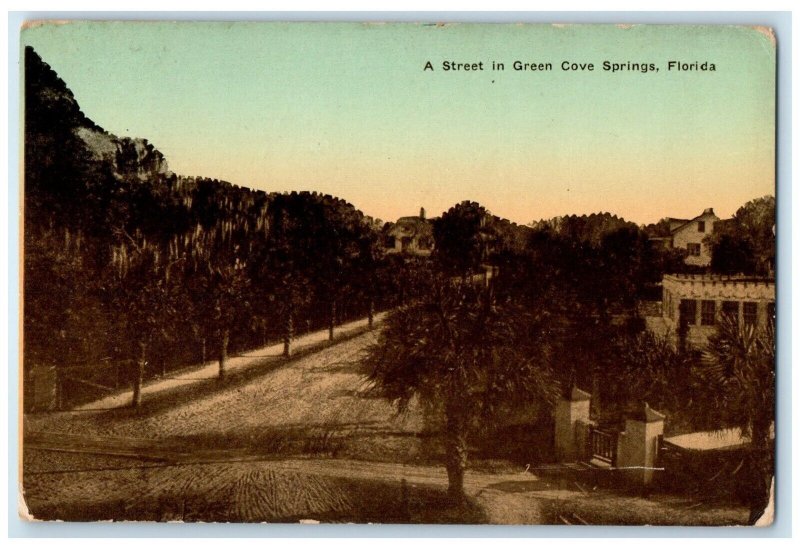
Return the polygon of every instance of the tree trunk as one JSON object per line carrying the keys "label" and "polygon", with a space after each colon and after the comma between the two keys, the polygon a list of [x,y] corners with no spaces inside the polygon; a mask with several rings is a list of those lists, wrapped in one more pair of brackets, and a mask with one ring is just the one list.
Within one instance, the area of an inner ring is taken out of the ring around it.
{"label": "tree trunk", "polygon": [[230,333],[228,329],[224,329],[222,332],[221,337],[219,353],[219,380],[223,379],[225,375],[228,356],[228,348]]}
{"label": "tree trunk", "polygon": [[448,476],[448,497],[454,504],[461,504],[465,501],[464,478],[467,462],[467,447],[466,422],[459,412],[455,410],[453,406],[448,406],[447,410],[445,443],[446,457],[446,468]]}
{"label": "tree trunk", "polygon": [[205,365],[207,358],[207,338],[203,336],[202,341],[202,359],[201,363]]}
{"label": "tree trunk", "polygon": [[592,368],[591,379],[592,389],[590,407],[591,417],[598,418],[601,412],[602,404],[601,386],[600,375],[600,370],[599,366],[595,365]]}
{"label": "tree trunk", "polygon": [[283,351],[283,356],[287,358],[291,358],[291,344],[293,336],[293,314],[290,308],[287,312],[285,322],[283,344],[284,344]]}
{"label": "tree trunk", "polygon": [[374,301],[371,297],[368,306],[368,329],[373,329],[374,321]]}
{"label": "tree trunk", "polygon": [[64,405],[64,375],[61,370],[61,369],[56,366],[55,369],[55,406],[56,410],[62,410]]}
{"label": "tree trunk", "polygon": [[140,407],[142,402],[142,391],[143,381],[146,363],[146,353],[147,347],[145,343],[139,343],[140,351],[140,355],[136,363],[136,368],[134,372],[132,406],[136,408]]}
{"label": "tree trunk", "polygon": [[336,300],[331,301],[330,310],[329,334],[329,341],[333,342],[334,338],[334,331],[336,315]]}

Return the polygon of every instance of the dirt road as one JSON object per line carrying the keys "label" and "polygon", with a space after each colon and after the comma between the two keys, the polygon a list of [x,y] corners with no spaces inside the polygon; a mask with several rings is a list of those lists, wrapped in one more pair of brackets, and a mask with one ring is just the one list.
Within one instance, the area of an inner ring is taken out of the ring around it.
{"label": "dirt road", "polygon": [[[83,437],[118,437],[124,439],[159,440],[194,451],[235,448],[272,455],[306,454],[408,462],[420,456],[425,442],[423,417],[414,404],[406,414],[400,416],[392,404],[372,394],[365,378],[361,361],[368,346],[375,341],[375,332],[369,332],[291,361],[265,367],[253,366],[247,376],[220,385],[215,382],[197,387],[197,391],[190,393],[183,389],[176,395],[165,394],[162,402],[153,399],[140,410],[120,409],[30,415],[25,418],[26,440],[47,433],[79,435]],[[105,442],[109,448],[122,448],[126,442],[110,440]]]}
{"label": "dirt road", "polygon": [[690,513],[670,515],[676,503],[621,496],[540,476],[508,466],[492,472],[468,470],[464,486],[485,515],[474,517],[442,515],[447,477],[443,466],[436,465],[437,437],[427,435],[420,407],[414,404],[400,417],[392,405],[370,392],[361,360],[377,334],[368,332],[286,362],[252,356],[242,361],[225,383],[201,382],[177,388],[154,384],[141,410],[119,408],[30,415],[25,417],[24,464],[23,478],[26,502],[35,516],[68,520],[131,519],[150,520],[281,521],[430,522],[472,521],[498,523],[537,524],[552,520],[554,508],[579,502],[601,512],[606,509],[638,509],[645,522],[693,521],[725,525],[743,521],[741,509],[714,510],[712,515],[694,507]]}
{"label": "dirt road", "polygon": [[[150,381],[144,384],[142,393],[144,399],[182,387],[187,388],[207,380],[215,380],[218,376],[218,361],[211,361],[206,363],[188,367],[176,374]],[[230,358],[226,365],[226,372],[230,374],[241,370],[281,361],[283,353],[283,343],[277,343]],[[112,408],[127,407],[131,402],[131,390],[123,390],[98,400],[76,407],[76,411],[106,410]],[[301,353],[314,348],[318,348],[328,342],[328,330],[326,329],[298,336],[293,341],[293,352]],[[336,327],[335,335],[337,339],[346,338],[367,328],[367,319],[359,319]],[[382,322],[387,313],[382,311],[374,316],[374,323],[376,327]]]}

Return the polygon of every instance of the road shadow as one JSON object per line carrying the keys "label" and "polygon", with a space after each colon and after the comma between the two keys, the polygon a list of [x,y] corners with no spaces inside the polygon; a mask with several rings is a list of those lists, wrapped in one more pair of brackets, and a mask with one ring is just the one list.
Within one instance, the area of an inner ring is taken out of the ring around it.
{"label": "road shadow", "polygon": [[218,392],[239,388],[275,371],[279,368],[289,366],[299,360],[339,344],[371,332],[366,326],[340,335],[332,342],[318,342],[296,349],[290,358],[279,356],[267,356],[249,365],[228,371],[223,378],[200,378],[193,382],[162,389],[154,393],[144,392],[141,405],[137,408],[130,406],[110,408],[85,409],[68,413],[93,413],[101,417],[107,417],[109,421],[131,418],[145,418],[158,414],[192,400],[202,399]]}
{"label": "road shadow", "polygon": [[536,491],[549,490],[553,488],[549,483],[539,479],[534,480],[516,481],[508,481],[490,484],[484,488],[498,490],[508,493],[519,493]]}

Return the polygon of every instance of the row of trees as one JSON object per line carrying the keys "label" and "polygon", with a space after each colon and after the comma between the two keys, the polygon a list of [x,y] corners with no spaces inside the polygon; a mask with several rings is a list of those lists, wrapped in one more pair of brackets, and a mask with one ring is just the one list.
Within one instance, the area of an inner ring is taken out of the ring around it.
{"label": "row of trees", "polygon": [[179,177],[169,172],[161,154],[145,141],[116,138],[102,130],[81,113],[69,89],[30,48],[26,50],[25,245],[25,372],[30,373],[34,366],[55,366],[61,380],[62,400],[76,401],[91,387],[109,387],[133,381],[135,405],[140,402],[143,379],[211,356],[219,361],[219,378],[225,377],[228,356],[237,350],[283,339],[290,355],[292,334],[328,326],[332,339],[334,326],[344,320],[370,315],[377,308],[385,308],[401,297],[414,295],[407,273],[411,266],[401,258],[382,257],[377,226],[344,200],[316,193],[267,194],[208,179]]}

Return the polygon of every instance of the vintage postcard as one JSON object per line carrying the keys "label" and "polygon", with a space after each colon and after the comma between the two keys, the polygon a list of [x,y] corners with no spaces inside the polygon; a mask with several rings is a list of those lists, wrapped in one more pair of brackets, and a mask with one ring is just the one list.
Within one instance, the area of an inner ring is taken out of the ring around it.
{"label": "vintage postcard", "polygon": [[27,520],[582,525],[767,525],[773,518],[775,428],[775,131],[776,39],[771,29],[756,26],[340,23],[29,21],[21,31],[24,117],[23,329],[20,515]]}

